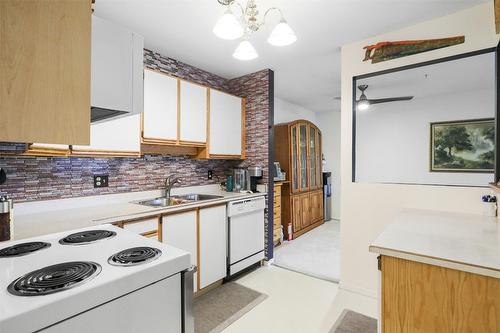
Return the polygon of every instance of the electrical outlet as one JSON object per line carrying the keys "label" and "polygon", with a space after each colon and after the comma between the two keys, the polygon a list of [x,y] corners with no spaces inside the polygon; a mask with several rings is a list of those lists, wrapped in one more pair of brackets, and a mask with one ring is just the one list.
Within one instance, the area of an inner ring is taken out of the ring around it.
{"label": "electrical outlet", "polygon": [[213,170],[208,170],[208,180],[212,180],[213,176]]}
{"label": "electrical outlet", "polygon": [[94,188],[97,188],[108,187],[108,175],[94,175]]}

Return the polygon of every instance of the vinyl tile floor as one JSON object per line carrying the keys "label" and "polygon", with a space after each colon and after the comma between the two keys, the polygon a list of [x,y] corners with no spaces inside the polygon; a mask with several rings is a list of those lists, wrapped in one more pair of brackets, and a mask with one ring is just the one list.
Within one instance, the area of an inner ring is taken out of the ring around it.
{"label": "vinyl tile floor", "polygon": [[265,300],[223,331],[225,333],[327,333],[345,308],[350,309],[371,317],[377,318],[377,300],[372,298],[341,290],[336,283],[316,278],[274,266],[264,266],[240,278],[235,282],[269,296]]}

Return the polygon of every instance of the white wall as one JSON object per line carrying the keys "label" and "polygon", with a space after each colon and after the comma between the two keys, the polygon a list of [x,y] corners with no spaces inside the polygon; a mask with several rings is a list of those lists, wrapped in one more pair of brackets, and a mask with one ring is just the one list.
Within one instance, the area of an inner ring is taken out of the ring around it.
{"label": "white wall", "polygon": [[341,113],[338,111],[330,111],[328,112],[316,113],[317,124],[322,133],[322,150],[326,161],[326,165],[324,171],[332,172],[332,219],[340,219],[341,194],[340,187],[340,164],[341,119]]}
{"label": "white wall", "polygon": [[[352,109],[352,77],[358,75],[467,52],[497,46],[498,38],[494,30],[493,1],[454,14],[345,46],[342,49],[342,110],[341,123],[342,127],[341,150],[341,191],[342,195],[341,210],[341,287],[347,289],[373,296],[377,295],[378,278],[376,256],[368,252],[369,245],[404,207],[462,212],[481,213],[480,195],[488,191],[483,188],[408,185],[352,183]],[[381,41],[436,38],[452,36],[465,35],[467,40],[464,44],[375,64],[362,61],[364,54],[363,47]]]}
{"label": "white wall", "polygon": [[308,120],[316,124],[316,115],[314,112],[303,107],[283,100],[279,98],[275,97],[274,102],[274,122],[275,124],[291,122],[292,121],[302,119]]}
{"label": "white wall", "polygon": [[494,81],[491,89],[419,98],[414,98],[412,101],[374,105],[369,110],[357,112],[356,123],[356,182],[381,182],[452,185],[483,186],[493,181],[494,175],[490,173],[430,172],[430,122],[451,121],[485,118],[495,118],[495,104]]}

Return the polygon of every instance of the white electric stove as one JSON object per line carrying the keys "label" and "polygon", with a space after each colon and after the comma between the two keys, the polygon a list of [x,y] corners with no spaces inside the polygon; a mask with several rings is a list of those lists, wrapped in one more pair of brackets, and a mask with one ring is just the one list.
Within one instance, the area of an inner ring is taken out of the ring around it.
{"label": "white electric stove", "polygon": [[194,269],[190,265],[189,253],[110,225],[93,227],[22,240],[0,243],[0,333],[42,332],[47,333],[69,332],[74,333],[155,332],[190,333],[194,332],[191,308]]}

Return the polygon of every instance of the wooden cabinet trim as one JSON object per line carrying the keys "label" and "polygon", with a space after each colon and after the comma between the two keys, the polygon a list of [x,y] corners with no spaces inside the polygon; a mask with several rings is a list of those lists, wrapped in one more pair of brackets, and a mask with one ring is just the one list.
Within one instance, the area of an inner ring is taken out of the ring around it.
{"label": "wooden cabinet trim", "polygon": [[245,120],[246,114],[246,98],[242,98],[241,101],[241,154],[240,159],[245,159],[246,155],[246,118]]}
{"label": "wooden cabinet trim", "polygon": [[200,209],[196,209],[196,241],[197,261],[197,272],[196,270],[197,278],[197,290],[201,290],[200,285],[201,285],[200,278],[200,273],[201,269],[200,262]]}

